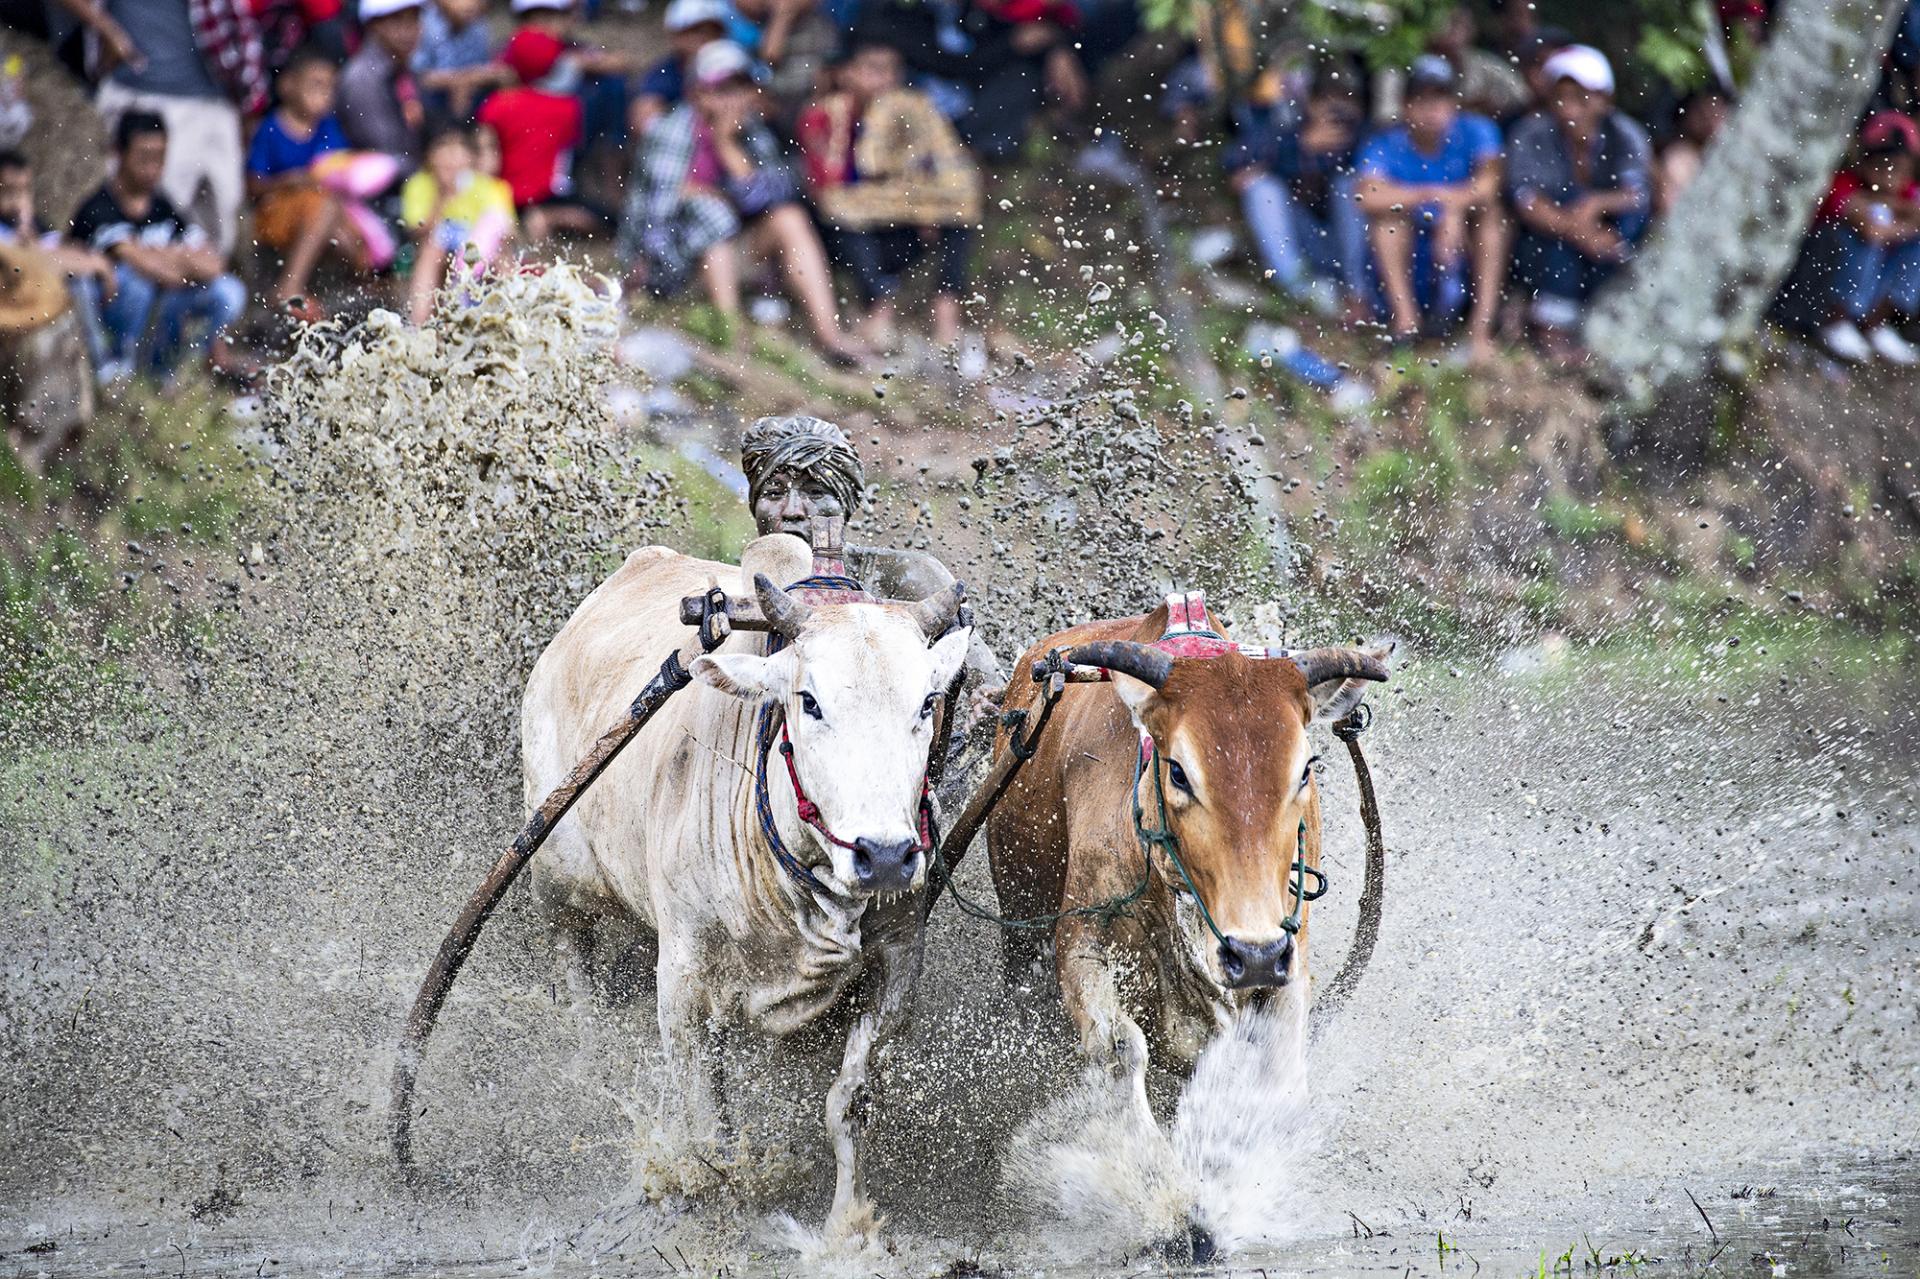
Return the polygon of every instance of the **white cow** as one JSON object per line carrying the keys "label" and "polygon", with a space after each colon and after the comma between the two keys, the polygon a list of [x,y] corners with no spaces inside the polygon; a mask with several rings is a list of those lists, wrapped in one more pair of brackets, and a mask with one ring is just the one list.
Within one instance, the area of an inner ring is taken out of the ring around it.
{"label": "white cow", "polygon": [[[961,668],[970,634],[962,628],[928,645],[949,626],[960,598],[954,589],[916,605],[805,605],[773,584],[797,582],[812,570],[810,548],[792,535],[772,535],[749,545],[741,568],[698,560],[659,546],[638,550],[585,600],[533,668],[521,711],[525,790],[530,807],[546,796],[654,673],[660,656],[685,641],[678,601],[717,582],[731,592],[756,579],[761,607],[789,639],[785,649],[764,657],[765,637],[740,633],[690,667],[696,682],[672,698],[562,822],[536,858],[534,886],[562,951],[583,962],[597,921],[624,916],[658,938],[657,999],[669,1090],[668,1159],[684,1189],[698,1188],[723,1129],[707,1027],[739,1022],[780,1037],[831,1016],[849,1023],[841,1070],[825,1101],[837,1172],[827,1236],[841,1240],[872,1236],[878,1219],[861,1185],[859,1158],[871,1051],[903,1023],[921,952],[921,899],[929,855],[921,843],[921,807],[938,697]],[[782,866],[762,828],[756,796],[759,712],[767,700],[783,706],[792,746],[793,781],[776,742],[765,772],[777,838],[814,879],[810,885]],[[818,828],[801,820],[799,788],[817,807]]]}

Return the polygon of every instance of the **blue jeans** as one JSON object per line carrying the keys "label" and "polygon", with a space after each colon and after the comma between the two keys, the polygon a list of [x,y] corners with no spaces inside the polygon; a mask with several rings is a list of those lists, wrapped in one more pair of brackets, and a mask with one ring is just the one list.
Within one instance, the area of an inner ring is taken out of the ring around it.
{"label": "blue jeans", "polygon": [[201,350],[244,313],[248,301],[246,287],[232,275],[222,275],[207,283],[165,288],[123,264],[116,267],[116,291],[112,299],[102,299],[98,283],[90,279],[76,280],[76,288],[100,319],[99,327],[89,326],[89,344],[97,373],[119,366],[164,376],[177,364],[187,340],[189,326],[200,325],[192,346]]}
{"label": "blue jeans", "polygon": [[1274,174],[1262,172],[1240,193],[1243,212],[1264,266],[1273,273],[1274,281],[1287,293],[1297,295],[1305,291],[1313,275],[1337,279],[1348,296],[1365,296],[1367,286],[1366,222],[1354,198],[1355,178],[1342,178],[1334,184],[1328,217],[1318,219],[1294,197],[1286,182]]}
{"label": "blue jeans", "polygon": [[1830,282],[1834,302],[1856,322],[1865,322],[1882,303],[1890,303],[1896,311],[1909,319],[1920,313],[1920,240],[1889,246],[1870,245],[1849,227],[1834,227],[1832,237],[1834,270]]}
{"label": "blue jeans", "polygon": [[[1514,254],[1514,282],[1532,298],[1531,317],[1540,325],[1556,328],[1577,328],[1586,300],[1619,269],[1619,263],[1591,258],[1570,242],[1527,230],[1523,230]],[[1637,244],[1647,229],[1649,218],[1644,212],[1613,219],[1613,227],[1630,245]]]}

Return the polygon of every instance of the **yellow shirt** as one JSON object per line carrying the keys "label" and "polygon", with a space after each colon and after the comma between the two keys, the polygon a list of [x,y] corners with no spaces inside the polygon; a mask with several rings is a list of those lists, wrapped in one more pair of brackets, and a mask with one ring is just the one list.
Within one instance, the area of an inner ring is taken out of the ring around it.
{"label": "yellow shirt", "polygon": [[[471,228],[479,225],[490,215],[504,217],[509,226],[515,223],[515,208],[510,189],[505,181],[491,175],[475,172],[466,176],[458,190],[448,198],[441,212],[443,220]],[[403,224],[413,230],[427,225],[439,196],[438,184],[431,174],[424,169],[414,173],[403,185],[401,195],[401,217]]]}

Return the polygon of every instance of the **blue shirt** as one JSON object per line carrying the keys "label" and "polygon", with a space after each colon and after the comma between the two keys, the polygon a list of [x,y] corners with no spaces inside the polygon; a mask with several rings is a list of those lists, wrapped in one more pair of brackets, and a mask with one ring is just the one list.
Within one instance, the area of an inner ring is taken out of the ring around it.
{"label": "blue shirt", "polygon": [[331,115],[324,117],[305,141],[296,139],[286,130],[277,111],[270,113],[262,120],[249,150],[248,171],[256,178],[271,178],[291,171],[307,169],[319,156],[345,149],[347,145],[336,118]]}
{"label": "blue shirt", "polygon": [[454,30],[436,4],[427,4],[422,12],[420,40],[410,64],[415,74],[463,70],[486,64],[493,57],[486,21],[475,20],[459,31]]}
{"label": "blue shirt", "polygon": [[644,78],[638,90],[639,95],[657,96],[670,105],[679,105],[685,96],[685,81],[683,68],[677,59],[669,57],[652,67]]}
{"label": "blue shirt", "polygon": [[1461,185],[1467,183],[1485,161],[1502,153],[1500,133],[1494,122],[1480,115],[1461,112],[1436,150],[1426,153],[1416,148],[1405,126],[1397,126],[1375,134],[1361,149],[1356,167],[1361,176],[1379,178],[1405,185]]}

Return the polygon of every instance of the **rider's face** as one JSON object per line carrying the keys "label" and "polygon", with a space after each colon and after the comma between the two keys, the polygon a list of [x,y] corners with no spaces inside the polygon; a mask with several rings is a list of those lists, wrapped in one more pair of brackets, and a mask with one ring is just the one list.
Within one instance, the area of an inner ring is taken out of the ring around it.
{"label": "rider's face", "polygon": [[829,487],[811,475],[782,468],[771,476],[756,498],[753,513],[759,535],[787,533],[806,538],[810,535],[810,521],[816,517],[844,516],[846,512],[842,503]]}

